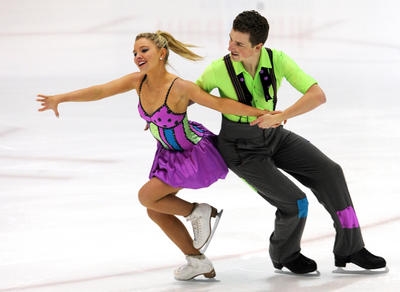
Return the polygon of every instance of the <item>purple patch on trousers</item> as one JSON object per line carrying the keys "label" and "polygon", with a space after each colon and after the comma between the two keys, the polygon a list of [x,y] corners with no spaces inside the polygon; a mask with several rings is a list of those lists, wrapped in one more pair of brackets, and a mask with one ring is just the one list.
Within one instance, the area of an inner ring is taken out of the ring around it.
{"label": "purple patch on trousers", "polygon": [[350,206],[340,211],[337,211],[337,215],[341,224],[342,228],[346,228],[349,229],[354,228],[358,228],[359,226],[358,220],[354,210],[353,207]]}

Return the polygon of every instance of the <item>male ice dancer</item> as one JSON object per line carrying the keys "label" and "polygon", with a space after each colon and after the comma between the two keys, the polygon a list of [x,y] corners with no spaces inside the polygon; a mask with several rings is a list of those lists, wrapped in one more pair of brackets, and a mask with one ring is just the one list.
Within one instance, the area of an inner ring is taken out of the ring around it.
{"label": "male ice dancer", "polygon": [[[256,119],[246,116],[223,114],[221,130],[218,139],[218,147],[230,169],[252,186],[261,196],[276,208],[275,228],[270,237],[269,253],[275,268],[280,269],[285,267],[294,273],[301,274],[316,271],[317,267],[315,261],[301,254],[300,244],[307,216],[308,206],[306,194],[293,183],[283,172],[289,174],[311,190],[333,218],[336,235],[333,251],[336,267],[345,267],[347,263],[353,263],[365,269],[378,269],[386,266],[385,259],[372,254],[365,248],[359,224],[341,167],[308,141],[283,127],[284,121],[312,110],[325,102],[325,95],[315,79],[307,74],[284,52],[277,50],[268,50],[264,47],[269,31],[269,25],[267,19],[255,11],[243,11],[234,20],[230,35],[229,48],[230,54],[211,63],[197,81],[201,88],[209,92],[216,87],[222,97],[235,97],[240,101],[257,108],[271,110],[270,114],[266,114]],[[275,111],[277,90],[284,78],[303,95],[291,106],[281,111]]]}

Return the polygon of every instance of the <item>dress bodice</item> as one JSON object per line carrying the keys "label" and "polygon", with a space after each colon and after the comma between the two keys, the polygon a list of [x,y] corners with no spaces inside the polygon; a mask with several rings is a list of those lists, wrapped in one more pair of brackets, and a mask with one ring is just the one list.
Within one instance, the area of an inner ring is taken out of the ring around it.
{"label": "dress bodice", "polygon": [[146,78],[145,75],[140,85],[138,93],[139,97],[138,111],[140,115],[149,125],[150,130],[153,136],[162,144],[164,148],[172,150],[181,151],[191,148],[200,141],[203,134],[201,130],[188,120],[186,112],[180,113],[175,113],[168,107],[167,102],[170,91],[177,78],[173,80],[166,94],[164,102],[158,109],[151,114],[148,114],[143,107],[141,101],[141,93],[142,85]]}

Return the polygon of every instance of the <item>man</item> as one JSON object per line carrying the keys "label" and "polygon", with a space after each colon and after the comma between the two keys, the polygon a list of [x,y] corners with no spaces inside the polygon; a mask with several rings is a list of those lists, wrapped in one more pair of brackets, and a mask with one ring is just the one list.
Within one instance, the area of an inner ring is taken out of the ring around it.
{"label": "man", "polygon": [[[315,79],[305,73],[291,58],[281,51],[275,50],[268,51],[264,46],[268,35],[269,27],[267,19],[255,11],[244,11],[234,19],[229,42],[230,57],[212,62],[205,70],[197,82],[203,89],[209,92],[216,87],[222,97],[234,97],[243,102],[258,108],[272,111],[258,118],[245,116],[223,115],[221,129],[218,139],[218,147],[230,169],[249,184],[266,200],[277,208],[274,231],[270,237],[269,253],[275,268],[280,269],[285,267],[297,275],[317,271],[317,265],[314,260],[308,258],[300,253],[300,244],[307,216],[308,202],[305,194],[285,175],[280,170],[284,171],[312,190],[321,204],[325,207],[333,219],[336,232],[334,247],[335,266],[345,267],[347,263],[353,263],[365,269],[377,269],[386,267],[386,261],[381,257],[375,256],[365,249],[361,231],[341,167],[325,155],[308,141],[283,127],[286,120],[312,110],[325,102],[325,95]],[[277,89],[284,78],[303,95],[293,105],[282,111],[275,111]],[[233,72],[231,82],[229,70]]]}

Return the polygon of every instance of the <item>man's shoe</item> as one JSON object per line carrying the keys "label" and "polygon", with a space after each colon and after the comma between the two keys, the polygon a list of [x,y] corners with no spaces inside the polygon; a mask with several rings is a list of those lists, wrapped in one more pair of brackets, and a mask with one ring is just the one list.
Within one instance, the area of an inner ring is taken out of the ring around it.
{"label": "man's shoe", "polygon": [[284,267],[288,268],[292,273],[299,274],[304,274],[313,272],[317,270],[317,265],[315,261],[311,259],[306,257],[300,253],[299,254],[294,260],[286,263],[280,263],[273,261],[273,264],[275,268],[280,270]]}
{"label": "man's shoe", "polygon": [[386,262],[384,258],[377,256],[376,256],[369,252],[366,248],[362,248],[361,250],[348,256],[341,256],[335,255],[335,266],[340,267],[345,267],[347,263],[352,263],[359,266],[360,267],[366,269],[377,269],[386,267]]}

